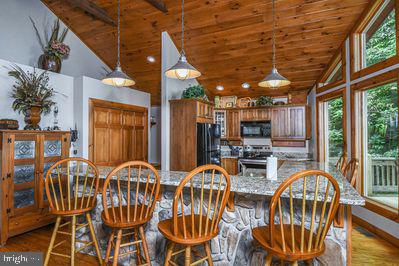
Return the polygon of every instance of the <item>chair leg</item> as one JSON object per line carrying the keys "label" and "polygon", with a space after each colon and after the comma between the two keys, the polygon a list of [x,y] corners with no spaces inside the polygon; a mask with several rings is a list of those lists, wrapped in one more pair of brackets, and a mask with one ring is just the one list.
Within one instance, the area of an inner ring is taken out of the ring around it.
{"label": "chair leg", "polygon": [[86,213],[86,218],[89,225],[90,232],[91,234],[92,240],[94,243],[97,255],[100,265],[102,264],[102,256],[99,247],[96,235],[95,236],[95,231],[93,226],[92,221],[90,214],[91,213]]}
{"label": "chair leg", "polygon": [[122,231],[120,228],[117,233],[117,238],[114,252],[113,261],[113,266],[117,266],[119,254],[120,248],[122,237]]}
{"label": "chair leg", "polygon": [[290,264],[293,266],[298,266],[298,262],[296,261],[295,261]]}
{"label": "chair leg", "polygon": [[[136,243],[137,257],[137,265],[141,265],[142,263],[141,257],[141,253],[140,244],[138,243]],[[135,228],[134,231],[134,241],[139,241],[139,235],[138,228]]]}
{"label": "chair leg", "polygon": [[175,246],[175,244],[171,242],[169,242],[167,249],[165,260],[164,266],[169,266],[170,263],[169,262],[172,256],[173,251]]}
{"label": "chair leg", "polygon": [[146,238],[143,226],[140,226],[139,229],[140,237],[142,241],[142,245],[144,254],[145,255],[146,263],[149,265],[151,265],[151,261],[149,255],[148,247],[147,245]]}
{"label": "chair leg", "polygon": [[191,246],[187,246],[185,249],[185,266],[190,266],[191,262]]}
{"label": "chair leg", "polygon": [[269,254],[265,257],[265,261],[264,266],[270,266],[272,261],[272,257],[274,257],[270,254]]}
{"label": "chair leg", "polygon": [[61,217],[57,217],[55,225],[51,238],[47,253],[46,254],[45,263],[44,261],[44,266],[47,266],[49,261],[54,244],[56,237],[59,226],[61,221]]}
{"label": "chair leg", "polygon": [[209,242],[205,242],[207,243],[204,243],[205,253],[206,251],[207,261],[209,266],[213,266],[212,255],[210,247]]}
{"label": "chair leg", "polygon": [[112,230],[112,231],[109,238],[107,246],[106,255],[104,263],[104,265],[107,265],[109,261],[111,251],[115,234],[114,230]]}
{"label": "chair leg", "polygon": [[72,220],[71,235],[71,266],[74,266],[75,264],[75,250],[76,232],[76,215],[72,216]]}

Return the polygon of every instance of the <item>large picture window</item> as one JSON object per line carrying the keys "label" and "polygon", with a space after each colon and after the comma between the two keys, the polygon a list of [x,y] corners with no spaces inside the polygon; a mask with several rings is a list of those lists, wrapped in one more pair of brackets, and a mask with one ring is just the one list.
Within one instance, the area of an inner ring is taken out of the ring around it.
{"label": "large picture window", "polygon": [[363,152],[362,160],[363,170],[363,186],[364,196],[374,201],[392,208],[398,209],[398,91],[397,82],[395,82],[366,90],[361,92],[360,103],[362,116],[361,137],[361,144]]}
{"label": "large picture window", "polygon": [[394,1],[393,0],[389,1],[385,1],[385,3],[375,17],[371,22],[366,28],[364,32],[364,42],[363,49],[364,57],[363,67],[367,67],[383,61],[396,55],[396,29]]}

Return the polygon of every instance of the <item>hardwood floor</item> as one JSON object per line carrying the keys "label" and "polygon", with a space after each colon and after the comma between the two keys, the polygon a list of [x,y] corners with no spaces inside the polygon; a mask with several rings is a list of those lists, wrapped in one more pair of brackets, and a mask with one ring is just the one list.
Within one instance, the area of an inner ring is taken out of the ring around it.
{"label": "hardwood floor", "polygon": [[[389,243],[357,225],[354,225],[352,236],[352,245],[353,249],[352,256],[352,265],[357,266],[370,265],[374,266],[387,265],[399,265],[399,249]],[[46,253],[53,226],[47,226],[25,234],[15,237],[9,239],[6,246],[0,248],[0,252],[15,251],[41,251]],[[76,261],[79,262],[79,266],[93,265],[97,265],[98,263],[95,257],[81,254],[77,254]],[[56,265],[60,266],[69,264],[68,259],[60,257],[52,256],[50,261],[50,265]],[[64,244],[61,252],[67,253],[69,249],[69,244]]]}
{"label": "hardwood floor", "polygon": [[352,233],[352,266],[369,265],[374,265],[378,266],[387,265],[399,265],[399,248],[382,239],[370,232],[355,224],[354,223]]}

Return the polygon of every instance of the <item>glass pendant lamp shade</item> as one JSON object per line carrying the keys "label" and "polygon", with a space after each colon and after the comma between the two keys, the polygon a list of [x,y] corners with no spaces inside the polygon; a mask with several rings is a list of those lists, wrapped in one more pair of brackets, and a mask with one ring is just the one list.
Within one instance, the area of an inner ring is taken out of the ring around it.
{"label": "glass pendant lamp shade", "polygon": [[291,82],[286,78],[279,74],[276,68],[274,67],[269,75],[268,75],[260,82],[257,84],[261,87],[266,87],[274,89],[276,89],[280,87],[289,85]]}
{"label": "glass pendant lamp shade", "polygon": [[182,80],[192,79],[201,76],[201,73],[190,64],[188,63],[184,54],[184,52],[180,57],[177,63],[166,71],[165,74],[167,77]]}
{"label": "glass pendant lamp shade", "polygon": [[113,71],[109,73],[102,79],[102,83],[104,84],[113,86],[118,87],[122,87],[133,86],[135,83],[135,81],[122,71],[121,65],[120,62],[120,0],[118,0],[118,21],[117,26],[118,24],[117,31],[118,29],[117,36],[117,41],[118,39],[117,47],[118,51],[117,52],[117,64],[114,71]]}

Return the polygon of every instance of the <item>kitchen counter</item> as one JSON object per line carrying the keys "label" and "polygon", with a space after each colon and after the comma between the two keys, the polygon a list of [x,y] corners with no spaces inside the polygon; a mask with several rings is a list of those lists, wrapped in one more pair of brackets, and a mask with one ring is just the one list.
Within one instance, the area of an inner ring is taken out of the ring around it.
{"label": "kitchen counter", "polygon": [[[270,181],[265,179],[262,172],[255,169],[252,176],[231,175],[231,191],[235,192],[234,205],[234,211],[225,210],[219,226],[219,235],[211,241],[212,256],[215,265],[263,265],[263,259],[266,253],[260,249],[254,248],[251,229],[258,226],[269,224],[269,205],[270,199],[279,185],[291,175],[296,172],[308,169],[316,169],[326,171],[333,175],[340,185],[341,189],[341,197],[340,202],[348,206],[353,205],[364,205],[364,201],[333,166],[314,162],[296,161],[285,161],[278,170],[278,181]],[[152,265],[163,265],[166,246],[166,240],[158,230],[157,225],[159,221],[172,217],[172,203],[176,187],[187,173],[175,171],[159,171],[162,188],[162,195],[156,205],[152,219],[146,227],[146,234]],[[342,226],[336,227],[332,225],[325,240],[326,252],[315,260],[320,265],[346,265],[347,258],[350,254],[351,240],[350,236],[351,232],[350,206],[344,214],[344,222]],[[101,215],[102,209],[102,199],[100,193],[97,197],[99,203],[92,213],[94,226],[102,251],[105,253],[109,230],[102,222]],[[302,194],[294,188],[295,206],[301,206],[301,200]],[[105,178],[112,168],[108,167],[99,167],[100,177]],[[284,218],[288,210],[289,198],[282,200]],[[120,260],[120,264],[129,265],[129,261],[127,257],[125,261]],[[294,218],[299,223],[300,213],[295,213]],[[311,216],[311,210],[307,210],[307,216]],[[88,240],[81,234],[80,240]],[[94,255],[93,250],[88,249],[88,253]],[[210,186],[210,182],[206,182],[206,188]],[[194,183],[195,188],[200,184]],[[313,191],[308,191],[308,196]],[[209,181],[207,175],[205,180]]]}

